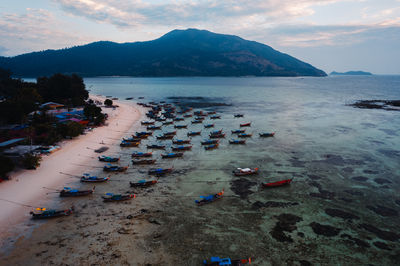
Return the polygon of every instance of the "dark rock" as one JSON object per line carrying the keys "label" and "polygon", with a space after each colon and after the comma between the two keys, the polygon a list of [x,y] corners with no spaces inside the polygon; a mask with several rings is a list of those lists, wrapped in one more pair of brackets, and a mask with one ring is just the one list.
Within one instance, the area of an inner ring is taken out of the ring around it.
{"label": "dark rock", "polygon": [[383,184],[388,184],[393,183],[389,180],[384,178],[375,178],[374,181],[375,182],[378,184],[382,185]]}
{"label": "dark rock", "polygon": [[380,109],[394,111],[399,111],[400,109],[396,108],[392,108],[394,107],[398,107],[400,101],[398,100],[359,100],[352,104],[349,105],[351,106],[364,109]]}
{"label": "dark rock", "polygon": [[357,177],[352,177],[352,181],[353,180],[361,182],[364,182],[368,180],[368,178],[363,176],[355,176]]}
{"label": "dark rock", "polygon": [[341,197],[338,199],[346,202],[349,203],[353,202],[353,200],[349,198],[343,197]]}
{"label": "dark rock", "polygon": [[153,224],[160,225],[161,225],[161,223],[155,219],[153,218],[149,218],[148,221],[149,222]]}
{"label": "dark rock", "polygon": [[319,183],[315,181],[310,181],[312,182],[308,182],[308,183],[310,186],[318,188],[320,191],[322,188],[322,187]]}
{"label": "dark rock", "polygon": [[397,241],[399,238],[400,240],[400,235],[394,232],[389,231],[385,231],[375,227],[375,226],[363,223],[364,224],[360,224],[360,227],[374,234],[378,237],[384,240],[393,241]]}
{"label": "dark rock", "polygon": [[293,158],[289,159],[289,161],[293,167],[299,167],[304,168],[305,166],[305,164],[306,162],[300,160],[296,157],[291,157]]}
{"label": "dark rock", "polygon": [[389,129],[384,129],[380,128],[377,130],[379,130],[385,133],[390,136],[398,136],[397,132],[395,130]]}
{"label": "dark rock", "polygon": [[325,190],[320,190],[320,192],[318,193],[312,193],[308,194],[312,197],[315,197],[325,199],[334,199],[335,195],[335,194],[336,193]]}
{"label": "dark rock", "polygon": [[379,152],[386,156],[390,158],[396,157],[400,157],[400,151],[387,149],[378,149],[378,153]]}
{"label": "dark rock", "polygon": [[355,170],[354,169],[350,167],[346,167],[342,169],[345,173],[351,173]]}
{"label": "dark rock", "polygon": [[120,234],[129,234],[130,232],[130,230],[124,228],[120,228],[120,229],[116,231]]}
{"label": "dark rock", "polygon": [[311,262],[310,262],[306,260],[299,260],[300,265],[303,266],[312,266]]}
{"label": "dark rock", "polygon": [[347,234],[342,234],[340,237],[349,239],[350,240],[355,244],[356,244],[360,247],[362,247],[369,248],[370,246],[368,242],[361,240],[357,238],[355,238]]}
{"label": "dark rock", "polygon": [[400,206],[400,200],[395,200],[395,203]]}
{"label": "dark rock", "polygon": [[315,175],[309,175],[307,176],[313,180],[318,180],[322,178],[322,177]]}
{"label": "dark rock", "polygon": [[372,243],[374,244],[374,245],[380,249],[387,250],[389,250],[390,252],[391,249],[386,243],[378,241]]}
{"label": "dark rock", "polygon": [[289,236],[284,233],[285,231],[287,232],[291,232],[297,229],[296,225],[295,224],[300,221],[302,221],[302,218],[298,216],[291,214],[281,214],[278,216],[273,216],[278,219],[278,221],[272,231],[270,232],[271,236],[280,242],[293,242],[293,239]]}
{"label": "dark rock", "polygon": [[326,210],[325,208],[325,213],[332,217],[337,217],[348,220],[355,219],[360,219],[360,217],[354,214],[338,209],[327,208]]}
{"label": "dark rock", "polygon": [[371,210],[377,214],[378,214],[385,217],[392,216],[398,216],[398,212],[396,210],[383,206],[379,205],[375,206],[367,205],[366,207],[370,210]]}
{"label": "dark rock", "polygon": [[284,202],[268,201],[264,203],[258,201],[252,204],[253,208],[258,209],[263,207],[268,208],[284,208],[286,207],[299,205],[299,203],[295,202]]}
{"label": "dark rock", "polygon": [[133,219],[133,216],[131,215],[129,215],[125,218],[128,219]]}
{"label": "dark rock", "polygon": [[302,232],[298,232],[297,234],[299,237],[304,238],[305,236],[306,235]]}
{"label": "dark rock", "polygon": [[334,226],[320,224],[316,222],[313,222],[309,224],[313,230],[316,234],[325,236],[330,237],[338,235],[341,230],[340,228],[332,227]]}
{"label": "dark rock", "polygon": [[235,194],[239,195],[241,199],[246,199],[250,194],[255,193],[249,189],[251,187],[258,184],[255,182],[250,181],[244,178],[239,178],[241,179],[237,179],[231,182],[231,189]]}
{"label": "dark rock", "polygon": [[356,196],[362,196],[364,195],[363,192],[356,190],[345,190],[343,191],[351,195]]}
{"label": "dark rock", "polygon": [[352,165],[361,165],[365,163],[361,160],[349,159],[343,159],[340,155],[329,154],[325,155],[325,160],[316,160],[312,162],[319,163],[325,163],[337,166],[344,166],[349,164]]}
{"label": "dark rock", "polygon": [[368,174],[379,174],[380,172],[379,171],[371,170],[366,169],[366,170],[363,171],[363,173]]}

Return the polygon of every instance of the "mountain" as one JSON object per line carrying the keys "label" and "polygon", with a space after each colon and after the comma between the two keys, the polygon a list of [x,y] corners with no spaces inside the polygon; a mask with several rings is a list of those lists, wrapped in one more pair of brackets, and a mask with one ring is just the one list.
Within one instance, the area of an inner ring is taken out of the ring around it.
{"label": "mountain", "polygon": [[245,40],[237,36],[218,34],[204,30],[189,29],[185,30],[174,30],[155,40],[143,42],[125,43],[117,43],[105,41],[96,42],[81,46],[56,50],[49,50],[24,54],[13,57],[0,57],[0,67],[10,69],[14,75],[26,77],[48,76],[55,73],[62,73],[66,74],[75,73],[82,76],[109,76],[113,75],[126,76],[144,76],[149,77],[172,76],[326,76],[326,73],[289,55],[279,52],[268,46],[257,42]]}
{"label": "mountain", "polygon": [[369,72],[359,71],[354,71],[342,72],[338,72],[334,71],[329,74],[331,75],[373,75],[373,74]]}

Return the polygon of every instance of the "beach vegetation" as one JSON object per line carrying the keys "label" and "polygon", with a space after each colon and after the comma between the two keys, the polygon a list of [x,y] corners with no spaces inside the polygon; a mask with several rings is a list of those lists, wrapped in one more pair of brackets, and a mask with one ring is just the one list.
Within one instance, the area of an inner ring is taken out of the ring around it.
{"label": "beach vegetation", "polygon": [[4,156],[2,156],[0,155],[0,179],[4,179],[5,178],[7,173],[13,170],[14,170],[15,166],[14,162],[9,158]]}
{"label": "beach vegetation", "polygon": [[35,169],[40,166],[40,162],[42,158],[40,156],[31,154],[32,153],[28,153],[23,156],[22,161],[23,166],[27,169]]}
{"label": "beach vegetation", "polygon": [[104,101],[104,105],[110,107],[113,105],[113,101],[111,99],[107,99]]}

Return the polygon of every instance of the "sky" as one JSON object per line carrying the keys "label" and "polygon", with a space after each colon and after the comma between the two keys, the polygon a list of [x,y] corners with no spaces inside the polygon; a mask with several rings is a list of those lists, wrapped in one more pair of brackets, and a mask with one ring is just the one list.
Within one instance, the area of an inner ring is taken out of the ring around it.
{"label": "sky", "polygon": [[101,40],[120,42],[128,42],[143,41],[155,39],[174,29],[196,28],[209,30],[218,33],[237,35],[245,39],[257,41],[271,46],[275,49],[293,56],[327,72],[336,71],[362,70],[378,74],[400,74],[400,0],[235,0],[50,0],[0,0],[0,56],[12,56],[24,53],[49,49],[57,49],[79,45]]}

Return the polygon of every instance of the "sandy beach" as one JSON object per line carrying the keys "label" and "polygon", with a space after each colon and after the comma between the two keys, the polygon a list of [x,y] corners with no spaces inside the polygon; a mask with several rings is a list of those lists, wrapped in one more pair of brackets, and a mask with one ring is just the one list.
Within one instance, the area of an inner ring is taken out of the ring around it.
{"label": "sandy beach", "polygon": [[[59,207],[54,199],[59,195],[44,188],[51,188],[62,189],[65,185],[73,183],[80,180],[60,173],[67,173],[75,175],[80,175],[85,172],[95,170],[95,168],[89,169],[84,165],[92,164],[91,165],[97,164],[101,167],[97,160],[94,150],[103,146],[109,147],[109,150],[103,154],[111,154],[115,146],[123,136],[127,135],[128,131],[136,127],[144,111],[137,105],[119,102],[117,101],[118,108],[103,108],[103,112],[106,112],[109,116],[106,126],[96,128],[91,132],[80,136],[75,139],[62,142],[60,150],[43,158],[41,165],[37,170],[21,170],[11,176],[12,180],[0,184],[0,197],[9,201],[0,200],[0,206],[1,210],[0,215],[0,228],[1,246],[5,246],[10,245],[13,235],[23,232],[22,235],[31,229],[31,224],[28,222],[30,217],[29,212],[32,208],[12,203],[8,201],[29,205],[36,207]],[[96,96],[91,96],[92,99],[97,99],[104,102],[104,98]]]}

